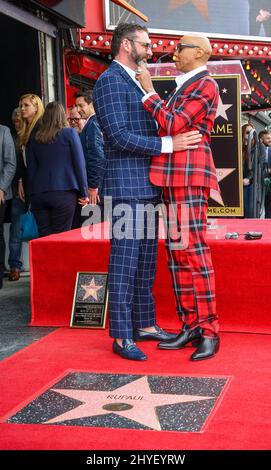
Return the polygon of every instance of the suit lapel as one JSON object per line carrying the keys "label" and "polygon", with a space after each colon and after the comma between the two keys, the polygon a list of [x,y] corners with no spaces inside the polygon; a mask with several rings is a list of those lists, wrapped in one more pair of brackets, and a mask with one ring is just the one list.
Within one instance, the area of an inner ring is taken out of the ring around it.
{"label": "suit lapel", "polygon": [[167,108],[170,104],[171,106],[174,100],[175,102],[179,96],[180,97],[183,93],[186,88],[201,78],[205,76],[209,76],[209,72],[207,70],[203,70],[205,71],[200,72],[185,82],[178,90],[178,91],[173,93],[169,98],[167,102]]}
{"label": "suit lapel", "polygon": [[167,98],[166,100],[167,104],[167,108],[168,107],[172,99],[176,92],[176,86],[170,93]]}
{"label": "suit lapel", "polygon": [[82,132],[80,134],[81,139],[84,138],[86,138],[88,126],[89,126],[90,121],[91,117],[87,122],[83,128]]}
{"label": "suit lapel", "polygon": [[110,67],[113,70],[117,73],[121,75],[124,79],[135,91],[139,93],[142,98],[144,96],[144,92],[141,89],[134,81],[122,66],[116,62],[113,61]]}

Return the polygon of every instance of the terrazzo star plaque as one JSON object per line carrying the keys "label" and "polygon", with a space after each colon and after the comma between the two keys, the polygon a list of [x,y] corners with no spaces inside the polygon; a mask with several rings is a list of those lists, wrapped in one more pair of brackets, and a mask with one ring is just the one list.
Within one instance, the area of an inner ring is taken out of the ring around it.
{"label": "terrazzo star plaque", "polygon": [[98,374],[76,372],[69,374],[13,416],[8,419],[9,423],[23,423],[72,426],[84,426],[163,431],[202,432],[207,419],[214,413],[214,409],[229,379],[228,377],[210,377],[162,376]]}
{"label": "terrazzo star plaque", "polygon": [[73,304],[70,326],[84,328],[104,328],[105,326],[108,300],[108,286],[107,273],[95,273],[79,272],[77,274]]}

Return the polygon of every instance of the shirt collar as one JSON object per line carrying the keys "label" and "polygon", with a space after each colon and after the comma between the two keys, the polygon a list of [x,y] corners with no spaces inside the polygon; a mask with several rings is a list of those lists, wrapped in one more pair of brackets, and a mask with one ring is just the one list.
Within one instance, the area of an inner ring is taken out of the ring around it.
{"label": "shirt collar", "polygon": [[118,61],[115,58],[114,61],[115,62],[122,66],[129,75],[134,81],[136,81],[136,77],[135,79],[136,74],[135,70],[134,70]]}
{"label": "shirt collar", "polygon": [[85,125],[96,113],[95,112],[89,116],[85,121]]}
{"label": "shirt collar", "polygon": [[187,81],[199,73],[208,69],[206,65],[204,65],[192,70],[182,75],[177,76],[175,80],[177,84],[177,88],[179,88]]}
{"label": "shirt collar", "polygon": [[115,59],[114,58],[114,62],[118,63],[120,66],[124,68],[124,69],[129,75],[132,79],[134,81],[144,94],[147,94],[141,86],[139,82],[136,78],[136,71],[125,65]]}

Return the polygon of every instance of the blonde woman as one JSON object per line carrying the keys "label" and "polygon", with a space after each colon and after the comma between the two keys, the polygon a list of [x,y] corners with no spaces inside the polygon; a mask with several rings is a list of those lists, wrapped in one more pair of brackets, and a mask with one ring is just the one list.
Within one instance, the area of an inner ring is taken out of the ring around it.
{"label": "blonde woman", "polygon": [[34,138],[30,139],[27,149],[27,173],[29,185],[31,208],[36,219],[40,236],[45,236],[70,230],[78,201],[82,205],[88,204],[88,186],[86,168],[83,150],[78,134],[73,128],[69,128],[64,108],[59,102],[52,102],[47,105],[38,130]]}
{"label": "blonde woman", "polygon": [[44,107],[40,97],[34,94],[29,93],[21,96],[19,103],[20,112],[21,126],[19,133],[19,147],[22,152],[22,156],[24,164],[24,170],[19,180],[18,191],[19,196],[21,200],[26,201],[26,195],[27,189],[25,184],[26,178],[25,179],[26,157],[26,148],[29,141],[36,133],[38,127],[38,123],[44,112]]}

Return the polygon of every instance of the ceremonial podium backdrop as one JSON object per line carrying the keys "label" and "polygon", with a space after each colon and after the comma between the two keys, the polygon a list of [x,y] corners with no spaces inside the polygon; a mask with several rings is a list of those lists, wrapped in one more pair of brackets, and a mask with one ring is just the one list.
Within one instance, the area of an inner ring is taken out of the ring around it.
{"label": "ceremonial podium backdrop", "polygon": [[[217,307],[222,331],[230,331],[271,333],[271,324],[270,315],[271,307],[270,284],[271,262],[271,232],[270,221],[253,219],[249,220],[241,220],[219,219],[219,228],[209,231],[209,238],[216,275],[217,297]],[[70,322],[76,277],[77,272],[106,272],[108,267],[109,241],[103,236],[109,231],[107,223],[94,226],[96,234],[101,239],[87,240],[82,237],[80,229],[35,240],[30,243],[31,294],[32,326],[69,326]],[[163,239],[160,239],[156,279],[154,289],[158,322],[162,327],[172,329],[180,329],[180,324],[177,318],[170,277],[167,266],[166,252]],[[263,238],[259,240],[249,241],[240,236],[238,240],[228,240],[224,238],[226,231],[236,231],[243,233],[248,230],[263,231]]]}
{"label": "ceremonial podium backdrop", "polygon": [[[212,74],[212,62],[208,63],[208,69],[218,84],[220,95],[218,108],[211,135],[211,147],[217,174],[218,181],[221,193],[212,190],[208,210],[208,216],[221,217],[232,217],[243,216],[243,200],[242,167],[241,130],[241,97],[240,74],[233,74],[227,71],[227,66],[224,67],[225,74],[216,75]],[[170,64],[155,64],[150,67],[154,87],[158,93],[163,99],[167,99],[167,97],[176,86],[175,80],[176,76],[159,76],[163,73],[177,74],[174,64]],[[242,88],[246,86],[242,76]],[[168,71],[164,66],[168,65]]]}

